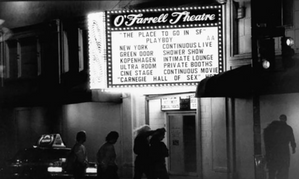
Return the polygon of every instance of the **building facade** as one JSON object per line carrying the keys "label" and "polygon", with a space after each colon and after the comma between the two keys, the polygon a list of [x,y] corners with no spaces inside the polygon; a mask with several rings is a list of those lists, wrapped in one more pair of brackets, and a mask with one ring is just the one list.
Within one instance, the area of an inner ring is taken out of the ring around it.
{"label": "building facade", "polygon": [[[263,130],[271,121],[278,120],[279,114],[287,114],[288,124],[293,127],[295,139],[299,138],[298,106],[299,90],[296,84],[297,64],[279,72],[267,73],[265,81],[272,82],[263,88],[261,93],[253,93],[246,91],[247,96],[233,96],[228,92],[220,95],[213,93],[194,98],[197,92],[196,85],[177,91],[161,87],[153,91],[142,92],[140,87],[135,92],[89,90],[88,44],[86,18],[89,13],[111,10],[180,7],[202,6],[220,3],[215,1],[166,1],[162,3],[157,1],[131,1],[115,1],[29,2],[0,2],[0,18],[6,21],[1,26],[11,29],[13,35],[1,42],[1,87],[0,130],[2,139],[0,161],[3,162],[13,155],[18,149],[31,146],[40,135],[47,133],[60,133],[67,146],[74,145],[76,131],[86,130],[88,155],[90,161],[95,161],[95,154],[109,131],[114,130],[120,132],[120,140],[116,143],[117,161],[120,168],[119,173],[122,178],[131,178],[133,174],[134,160],[133,148],[134,130],[144,124],[149,124],[152,129],[163,127],[167,130],[165,142],[170,152],[167,164],[170,175],[204,179],[238,179],[267,178],[267,171],[263,159],[264,155]],[[262,24],[262,20],[255,20],[265,15],[255,11],[254,2],[240,0],[236,1],[228,0],[221,5],[223,20],[223,72],[255,63],[258,55],[258,48],[253,43],[257,37],[253,32],[253,23]],[[283,12],[271,22],[285,28],[285,35],[295,39],[294,47],[295,51],[294,59],[298,60],[299,39],[298,22],[299,0],[294,0],[283,1]],[[295,179],[298,173],[299,152],[291,155],[291,162],[289,172],[289,179]],[[163,100],[180,99],[180,109],[163,109]],[[281,55],[280,36],[275,34],[275,50],[278,68],[282,62]],[[230,90],[246,83],[235,78],[227,78],[229,82],[235,80]],[[271,10],[273,1],[267,1],[267,4],[261,6],[270,14],[278,9]],[[221,91],[226,88],[219,80],[214,87]]]}

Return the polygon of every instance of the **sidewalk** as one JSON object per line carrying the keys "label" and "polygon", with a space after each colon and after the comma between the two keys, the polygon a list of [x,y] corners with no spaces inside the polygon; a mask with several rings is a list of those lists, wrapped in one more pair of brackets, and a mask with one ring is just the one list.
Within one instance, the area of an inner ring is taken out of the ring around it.
{"label": "sidewalk", "polygon": [[[172,179],[201,179],[197,176],[178,176],[170,175],[169,178]],[[144,179],[148,179],[145,177],[141,178]],[[128,178],[120,178],[123,179],[130,179]]]}
{"label": "sidewalk", "polygon": [[197,176],[178,176],[170,175],[169,178],[172,179],[199,179],[199,177]]}

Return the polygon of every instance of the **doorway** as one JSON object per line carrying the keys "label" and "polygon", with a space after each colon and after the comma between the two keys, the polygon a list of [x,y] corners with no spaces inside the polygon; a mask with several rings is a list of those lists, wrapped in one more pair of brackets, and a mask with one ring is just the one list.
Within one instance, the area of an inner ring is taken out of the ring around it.
{"label": "doorway", "polygon": [[168,132],[169,144],[169,172],[171,175],[186,176],[198,176],[197,163],[198,156],[197,145],[197,131],[196,112],[185,112],[187,113],[179,112],[175,113],[167,113]]}

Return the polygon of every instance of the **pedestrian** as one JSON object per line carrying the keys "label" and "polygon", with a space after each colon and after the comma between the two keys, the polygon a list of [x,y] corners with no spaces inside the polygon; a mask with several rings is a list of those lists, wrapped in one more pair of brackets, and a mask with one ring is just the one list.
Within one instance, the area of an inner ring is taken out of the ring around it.
{"label": "pedestrian", "polygon": [[264,130],[264,139],[266,155],[266,159],[268,171],[268,179],[288,179],[289,168],[290,164],[290,147],[291,145],[293,155],[296,151],[296,145],[292,127],[286,123],[287,119],[287,115],[281,114],[278,121],[274,121],[267,126]]}
{"label": "pedestrian", "polygon": [[85,177],[85,172],[88,165],[88,160],[85,146],[84,145],[84,144],[86,140],[86,132],[84,131],[79,131],[76,136],[76,143],[73,148],[76,160],[75,161],[73,175],[74,175],[74,179],[84,179]]}
{"label": "pedestrian", "polygon": [[119,137],[119,136],[118,132],[114,131],[111,131],[106,137],[106,141],[99,149],[97,153],[97,165],[98,163],[97,175],[99,179],[116,179],[120,178],[118,176],[117,170],[118,172],[118,167],[116,163],[116,154],[114,145],[117,141]]}
{"label": "pedestrian", "polygon": [[152,174],[153,179],[169,179],[168,173],[167,171],[165,158],[169,156],[168,148],[167,148],[165,144],[162,140],[164,139],[166,130],[164,128],[160,128],[155,131],[150,140],[150,156],[151,162],[150,162]]}
{"label": "pedestrian", "polygon": [[133,150],[136,155],[137,155],[135,159],[134,166],[134,179],[141,179],[144,173],[148,179],[151,178],[150,175],[151,174],[150,167],[149,162],[150,164],[149,149],[150,145],[149,144],[149,137],[154,133],[148,125],[144,125],[135,130],[136,134],[136,136],[134,140],[134,145]]}

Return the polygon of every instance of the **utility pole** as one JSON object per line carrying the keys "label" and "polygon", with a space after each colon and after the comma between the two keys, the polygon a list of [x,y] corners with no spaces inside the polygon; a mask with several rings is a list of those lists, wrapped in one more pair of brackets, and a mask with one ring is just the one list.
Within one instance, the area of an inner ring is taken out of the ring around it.
{"label": "utility pole", "polygon": [[[263,174],[264,172],[261,166],[259,165],[261,161],[262,157],[261,141],[262,139],[261,130],[260,109],[260,100],[259,95],[254,93],[252,98],[253,110],[253,126],[254,154],[254,163],[255,179],[264,179],[264,175]],[[257,23],[257,19],[259,15],[260,14],[255,12],[257,12],[257,8],[261,1],[255,0],[251,0],[251,19],[252,49],[252,67],[258,69],[259,69],[258,44],[257,46],[258,40],[258,27],[261,25]]]}
{"label": "utility pole", "polygon": [[[275,48],[274,37],[284,36],[284,28],[282,27],[283,7],[283,0],[251,0],[251,22],[252,44],[252,67],[255,68],[255,71],[268,70],[269,74],[275,73]],[[258,91],[253,95],[253,121],[254,143],[254,159],[255,175],[255,179],[266,179],[266,171],[264,170],[264,166],[262,150],[262,131],[261,126],[260,103],[260,98]],[[258,89],[260,84],[256,82],[254,89]],[[262,62],[267,62],[266,65]]]}

